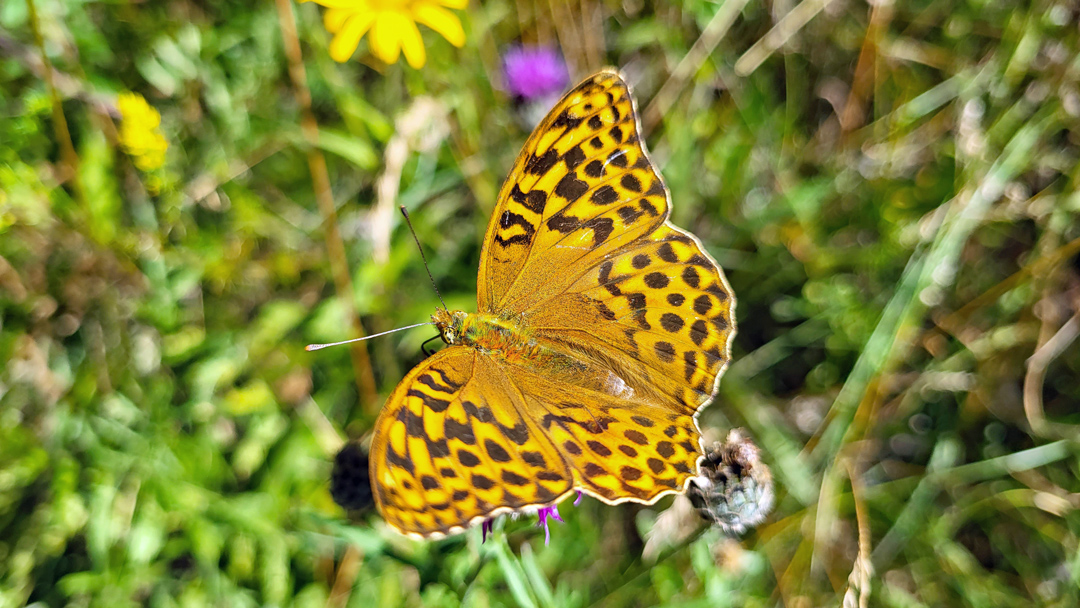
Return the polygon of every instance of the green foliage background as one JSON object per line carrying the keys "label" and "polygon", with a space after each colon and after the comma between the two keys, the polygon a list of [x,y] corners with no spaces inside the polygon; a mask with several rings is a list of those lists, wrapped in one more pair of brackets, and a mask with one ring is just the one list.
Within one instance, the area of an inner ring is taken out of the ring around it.
{"label": "green foliage background", "polygon": [[[314,151],[306,142],[275,3],[35,0],[40,43],[24,0],[0,5],[0,605],[653,606],[1076,606],[1080,601],[1080,347],[1080,198],[1076,193],[1080,144],[1080,4],[1072,0],[1017,3],[995,0],[691,2],[475,2],[461,14],[469,41],[460,51],[426,30],[429,62],[422,70],[378,64],[363,41],[353,62],[331,62],[317,5],[293,6],[319,135]],[[567,506],[547,548],[529,518],[507,522],[483,545],[478,531],[432,544],[403,539],[370,514],[352,524],[328,496],[330,462],[342,439],[366,434],[383,399],[420,355],[429,327],[368,342],[376,398],[361,392],[348,348],[306,354],[304,344],[347,338],[352,308],[370,333],[425,320],[437,303],[412,242],[391,205],[407,204],[448,304],[472,310],[481,237],[497,191],[528,131],[500,84],[500,52],[516,41],[561,43],[576,79],[607,63],[624,68],[645,113],[647,139],[673,195],[675,223],[694,231],[725,269],[738,299],[736,357],[702,423],[718,433],[741,425],[757,440],[776,478],[779,505],[770,520],[737,543],[694,524],[654,561],[642,558],[643,539],[671,499],[650,507]],[[139,91],[160,111],[169,148],[164,168],[141,173],[117,144],[116,93]],[[421,96],[431,97],[446,137],[419,146],[403,113]],[[379,211],[377,185],[395,141],[408,145],[398,195]],[[318,206],[309,157],[326,161],[337,219]],[[334,287],[332,263],[348,265],[352,293]],[[330,228],[341,232],[345,256],[334,260]],[[49,91],[42,50],[55,70]],[[70,130],[70,156],[58,117]]]}

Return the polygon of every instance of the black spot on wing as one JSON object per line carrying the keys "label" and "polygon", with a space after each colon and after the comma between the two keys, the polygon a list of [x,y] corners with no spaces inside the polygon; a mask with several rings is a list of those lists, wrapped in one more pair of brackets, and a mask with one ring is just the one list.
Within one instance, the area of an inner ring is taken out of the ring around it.
{"label": "black spot on wing", "polygon": [[573,174],[566,174],[556,186],[554,190],[555,194],[572,203],[577,200],[587,192],[589,188],[587,183],[579,179]]}
{"label": "black spot on wing", "polygon": [[511,458],[508,452],[500,445],[490,439],[486,439],[484,446],[489,456],[496,462],[509,462]]}
{"label": "black spot on wing", "polygon": [[644,213],[637,208],[631,205],[626,205],[619,208],[617,211],[625,226],[629,226],[635,223]]}
{"label": "black spot on wing", "polygon": [[[619,168],[626,168],[628,165],[628,160],[626,157],[624,150],[614,150],[607,156],[607,163]],[[621,130],[618,132],[620,133],[619,138],[621,138]],[[611,131],[613,132],[619,127],[617,127]]]}
{"label": "black spot on wing", "polygon": [[696,355],[695,351],[687,351],[684,353],[685,373],[685,378],[687,382],[691,381],[697,366]]}
{"label": "black spot on wing", "polygon": [[612,454],[611,450],[603,444],[594,440],[590,440],[586,443],[592,451],[599,455],[603,457],[607,457]]}
{"label": "black spot on wing", "polygon": [[676,352],[673,345],[667,342],[661,341],[655,343],[654,350],[658,358],[660,358],[663,362],[668,363],[674,361]]}
{"label": "black spot on wing", "polygon": [[656,217],[659,215],[659,211],[656,208],[651,202],[646,199],[642,198],[639,202],[639,206],[643,212],[648,213],[652,217]]}
{"label": "black spot on wing", "polygon": [[520,453],[522,458],[527,464],[537,468],[546,468],[547,466],[546,462],[541,453],[534,451],[525,451]]}
{"label": "black spot on wing", "polygon": [[704,291],[713,295],[717,297],[721,302],[725,301],[728,297],[728,293],[721,288],[716,282],[708,287],[705,288]]}
{"label": "black spot on wing", "polygon": [[403,408],[398,414],[397,419],[403,423],[405,427],[407,436],[421,438],[427,437],[424,427],[422,417],[414,413],[407,408]]}
{"label": "black spot on wing", "polygon": [[453,381],[441,370],[436,368],[431,368],[430,372],[431,371],[439,375],[442,382],[447,386],[456,391],[461,388],[461,384]]}
{"label": "black spot on wing", "polygon": [[414,474],[414,467],[411,459],[397,453],[392,446],[388,446],[386,459],[389,464],[405,470],[410,474]]}
{"label": "black spot on wing", "polygon": [[552,123],[552,128],[560,128],[575,129],[582,121],[583,119],[572,116],[568,109],[562,111],[556,119]]}
{"label": "black spot on wing", "polygon": [[476,441],[475,435],[472,427],[471,422],[461,423],[452,418],[448,417],[444,421],[444,433],[448,439],[455,439],[461,441],[467,445],[475,445]]}
{"label": "black spot on wing", "polygon": [[448,446],[447,440],[443,438],[436,441],[425,436],[429,453],[433,458],[448,457],[450,454],[450,450]]}
{"label": "black spot on wing", "polygon": [[517,445],[523,445],[527,442],[529,437],[526,425],[522,421],[513,427],[508,427],[500,424],[499,427],[503,435],[507,437]]}
{"label": "black spot on wing", "polygon": [[459,449],[457,453],[458,461],[463,465],[470,468],[480,465],[480,459],[473,453],[467,450]]}
{"label": "black spot on wing", "polygon": [[515,202],[522,205],[531,211],[538,214],[542,214],[546,205],[547,195],[543,190],[532,190],[527,193],[522,191],[518,184],[514,184],[510,193],[510,198]]}
{"label": "black spot on wing", "polygon": [[712,307],[711,298],[707,295],[700,295],[694,300],[693,308],[696,313],[700,315],[706,315]]}
{"label": "black spot on wing", "polygon": [[562,475],[556,472],[552,471],[540,471],[535,474],[535,477],[539,480],[543,481],[558,482],[566,480]]}
{"label": "black spot on wing", "polygon": [[563,234],[567,234],[576,230],[581,226],[581,221],[578,217],[564,215],[561,211],[547,220],[547,227],[551,230],[559,232]]}
{"label": "black spot on wing", "polygon": [[660,322],[662,328],[671,333],[675,333],[680,331],[684,325],[684,320],[677,315],[669,312],[662,315]]}
{"label": "black spot on wing", "polygon": [[616,319],[616,315],[607,305],[602,302],[595,302],[595,306],[601,315],[601,316],[610,321]]}
{"label": "black spot on wing", "polygon": [[449,386],[441,384],[430,374],[421,374],[418,378],[418,382],[427,386],[434,391],[454,395],[455,390]]}
{"label": "black spot on wing", "polygon": [[472,485],[483,490],[491,489],[496,484],[493,480],[483,475],[477,474],[473,474],[471,478]]}
{"label": "black spot on wing", "polygon": [[645,435],[638,431],[633,429],[629,429],[624,432],[624,436],[628,439],[641,446],[648,445],[649,443],[648,439]]}
{"label": "black spot on wing", "polygon": [[501,473],[501,479],[508,484],[516,486],[523,486],[529,483],[528,479],[511,471],[503,470]]}
{"label": "black spot on wing", "polygon": [[665,241],[657,250],[657,255],[664,261],[668,263],[674,263],[678,262],[678,258],[671,244]]}
{"label": "black spot on wing", "polygon": [[449,401],[447,400],[439,399],[435,397],[416,389],[410,389],[406,392],[408,396],[419,398],[426,407],[437,413],[445,411],[449,406]]}
{"label": "black spot on wing", "polygon": [[694,266],[687,266],[682,273],[682,278],[685,283],[692,288],[698,288],[700,283],[700,276]]}
{"label": "black spot on wing", "polygon": [[596,463],[588,462],[584,468],[584,472],[587,477],[594,477],[606,475],[611,474],[605,469]]}
{"label": "black spot on wing", "polygon": [[644,281],[647,286],[652,289],[664,289],[670,282],[668,278],[665,274],[658,272],[653,272],[648,274],[644,277]]}
{"label": "black spot on wing", "polygon": [[696,346],[700,347],[708,336],[708,328],[705,321],[701,319],[699,319],[692,324],[690,332],[690,336]]}
{"label": "black spot on wing", "polygon": [[619,195],[617,191],[609,185],[604,185],[594,191],[590,197],[590,201],[594,204],[600,206],[604,206],[609,205],[615,202],[619,199]]}
{"label": "black spot on wing", "polygon": [[563,156],[563,160],[569,170],[572,171],[578,167],[586,158],[585,154],[579,144],[566,152]]}
{"label": "black spot on wing", "polygon": [[594,234],[594,242],[593,247],[597,247],[605,241],[610,236],[614,229],[614,223],[610,218],[602,217],[598,217],[587,221],[582,225],[586,228],[592,229]]}
{"label": "black spot on wing", "polygon": [[558,153],[553,147],[540,156],[533,155],[526,164],[525,169],[526,173],[537,176],[541,176],[548,173],[558,160]]}

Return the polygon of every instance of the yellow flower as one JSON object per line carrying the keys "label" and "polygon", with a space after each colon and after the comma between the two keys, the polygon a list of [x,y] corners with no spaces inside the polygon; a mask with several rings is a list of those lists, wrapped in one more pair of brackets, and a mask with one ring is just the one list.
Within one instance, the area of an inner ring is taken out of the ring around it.
{"label": "yellow flower", "polygon": [[328,9],[324,15],[324,25],[334,36],[329,48],[331,57],[338,62],[346,62],[355,51],[361,38],[370,31],[369,48],[374,55],[387,64],[396,63],[402,51],[410,67],[421,68],[426,60],[426,53],[417,23],[425,25],[438,33],[456,47],[462,47],[466,36],[458,17],[445,8],[465,9],[469,0],[313,0]]}
{"label": "yellow flower", "polygon": [[119,137],[121,145],[133,159],[136,166],[143,171],[151,171],[161,167],[164,163],[168,142],[159,130],[161,119],[160,113],[155,109],[138,93],[125,92],[118,95],[117,105],[121,115],[121,123]]}

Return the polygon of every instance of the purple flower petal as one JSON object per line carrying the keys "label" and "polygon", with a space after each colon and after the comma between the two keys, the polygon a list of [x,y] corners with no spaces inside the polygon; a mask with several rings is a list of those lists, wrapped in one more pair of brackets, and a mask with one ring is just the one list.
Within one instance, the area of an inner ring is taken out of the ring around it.
{"label": "purple flower petal", "polygon": [[507,88],[511,94],[531,100],[549,95],[562,93],[569,84],[569,75],[563,59],[555,48],[543,46],[513,46],[506,51],[503,58],[504,75]]}
{"label": "purple flower petal", "polygon": [[539,519],[537,526],[543,526],[545,530],[545,547],[550,543],[550,532],[548,524],[548,518],[550,517],[560,522],[563,522],[558,512],[557,505],[550,505],[552,506],[542,508],[538,510],[537,515]]}
{"label": "purple flower petal", "polygon": [[573,503],[574,506],[578,506],[583,499],[584,495],[582,491],[581,490],[577,490],[578,494],[576,498]]}
{"label": "purple flower petal", "polygon": [[482,543],[486,542],[487,534],[493,530],[494,519],[486,519],[482,524]]}

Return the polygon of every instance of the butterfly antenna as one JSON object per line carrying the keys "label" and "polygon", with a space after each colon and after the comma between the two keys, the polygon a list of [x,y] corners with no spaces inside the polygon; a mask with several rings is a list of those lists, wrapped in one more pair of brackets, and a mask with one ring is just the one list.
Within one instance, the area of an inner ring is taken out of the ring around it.
{"label": "butterfly antenna", "polygon": [[400,210],[403,215],[420,253],[426,271],[436,294],[440,300],[444,309],[448,311],[447,307],[438,289],[435,281],[429,269],[424,251],[412,225],[408,212],[405,206],[401,204]]}
{"label": "butterfly antenna", "polygon": [[310,344],[305,347],[305,351],[316,351],[328,347],[341,345],[366,340],[377,337],[396,332],[410,329],[426,325],[434,325],[434,322],[426,322],[398,328],[359,338],[338,342],[323,344]]}

